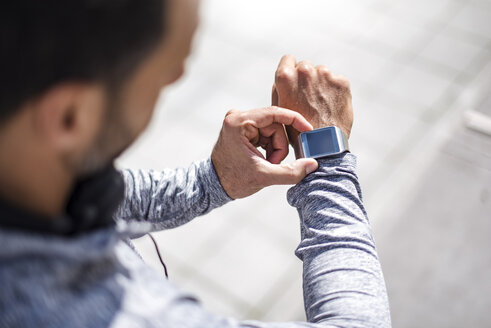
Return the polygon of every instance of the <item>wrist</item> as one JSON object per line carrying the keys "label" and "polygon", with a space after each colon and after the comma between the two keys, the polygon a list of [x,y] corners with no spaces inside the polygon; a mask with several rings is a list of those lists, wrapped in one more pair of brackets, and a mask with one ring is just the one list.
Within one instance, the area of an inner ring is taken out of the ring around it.
{"label": "wrist", "polygon": [[305,197],[312,191],[326,189],[325,183],[319,183],[319,181],[338,181],[341,179],[346,179],[357,180],[356,168],[357,164],[357,159],[355,155],[351,153],[344,153],[339,155],[327,158],[324,158],[317,160],[319,166],[316,171],[306,176],[301,182],[289,189],[288,194],[288,200],[290,204],[295,207],[300,207],[313,200],[314,198]]}
{"label": "wrist", "polygon": [[208,185],[207,187],[214,191],[214,193],[221,202],[225,203],[233,199],[227,192],[224,187],[219,174],[216,166],[213,160],[213,154],[208,160],[203,163],[203,169],[201,173],[206,177],[205,182],[206,180]]}
{"label": "wrist", "polygon": [[347,139],[349,139],[351,131],[352,123],[350,124],[346,123],[341,120],[322,120],[322,121],[314,123],[312,123],[314,129],[319,129],[330,126],[335,126],[337,127],[343,132]]}

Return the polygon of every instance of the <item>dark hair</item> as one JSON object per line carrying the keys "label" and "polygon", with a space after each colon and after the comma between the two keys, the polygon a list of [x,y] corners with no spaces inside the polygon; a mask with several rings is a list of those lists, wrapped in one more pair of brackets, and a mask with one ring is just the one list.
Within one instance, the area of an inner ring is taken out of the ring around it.
{"label": "dark hair", "polygon": [[55,84],[67,80],[104,82],[110,89],[122,82],[151,51],[162,37],[165,27],[164,0],[14,0],[1,2],[0,8],[0,123],[14,114],[17,108],[27,101],[37,96]]}

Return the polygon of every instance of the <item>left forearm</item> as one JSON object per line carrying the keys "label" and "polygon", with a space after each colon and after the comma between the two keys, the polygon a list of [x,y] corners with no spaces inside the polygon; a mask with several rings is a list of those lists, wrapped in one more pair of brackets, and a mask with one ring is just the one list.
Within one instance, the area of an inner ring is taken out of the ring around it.
{"label": "left forearm", "polygon": [[125,182],[125,198],[116,215],[116,219],[146,221],[154,224],[156,230],[173,228],[188,222],[194,218],[204,214],[215,208],[227,203],[230,199],[221,186],[210,159],[202,161],[193,163],[188,168],[168,169],[162,171],[144,170],[125,170],[121,171]]}

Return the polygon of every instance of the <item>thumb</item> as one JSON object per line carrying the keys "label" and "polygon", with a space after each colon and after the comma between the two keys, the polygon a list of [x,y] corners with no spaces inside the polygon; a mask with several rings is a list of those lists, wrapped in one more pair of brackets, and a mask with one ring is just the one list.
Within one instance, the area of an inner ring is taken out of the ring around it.
{"label": "thumb", "polygon": [[268,184],[271,185],[294,184],[298,183],[307,175],[313,172],[318,168],[318,164],[315,159],[307,158],[303,158],[295,161],[289,164],[270,164],[270,169],[268,173]]}

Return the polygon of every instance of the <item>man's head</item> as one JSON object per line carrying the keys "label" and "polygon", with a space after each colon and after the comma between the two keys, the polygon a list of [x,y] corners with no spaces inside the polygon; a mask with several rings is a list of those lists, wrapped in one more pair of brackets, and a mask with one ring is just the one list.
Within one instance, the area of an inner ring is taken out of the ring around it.
{"label": "man's head", "polygon": [[161,88],[177,80],[183,73],[184,62],[189,53],[191,41],[197,24],[197,0],[95,0],[57,1],[17,0],[0,5],[0,152],[0,169],[7,170],[17,161],[18,170],[36,166],[37,171],[52,174],[58,169],[73,178],[90,172],[106,164],[132,143],[148,124]]}

